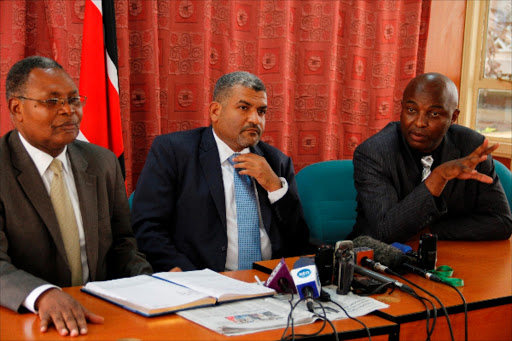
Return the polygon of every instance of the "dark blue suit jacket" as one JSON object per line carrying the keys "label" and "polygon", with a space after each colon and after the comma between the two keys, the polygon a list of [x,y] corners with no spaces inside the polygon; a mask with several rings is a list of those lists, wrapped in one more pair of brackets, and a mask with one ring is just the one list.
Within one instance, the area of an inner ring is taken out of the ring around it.
{"label": "dark blue suit jacket", "polygon": [[[361,235],[368,235],[386,242],[402,242],[417,234],[422,229],[427,226],[442,239],[469,240],[486,240],[509,239],[512,228],[512,217],[504,191],[494,169],[492,157],[477,165],[476,170],[493,178],[493,184],[487,184],[472,180],[450,179],[439,198],[435,199],[421,180],[421,171],[406,142],[401,135],[399,122],[391,122],[381,131],[368,139],[356,148],[353,159],[355,186],[357,190],[357,220],[349,239]],[[451,125],[442,142],[438,164],[466,156],[476,149],[485,139],[482,135],[468,128],[458,125]]]}
{"label": "dark blue suit jacket", "polygon": [[[225,201],[223,181],[218,149],[210,126],[187,131],[171,133],[155,138],[138,181],[133,201],[132,222],[140,250],[146,254],[155,271],[167,271],[176,266],[184,270],[209,268],[215,271],[224,271],[228,244],[227,235]],[[275,148],[260,141],[251,151],[264,157],[277,175],[286,178],[289,188],[285,196],[271,205],[268,199],[268,192],[257,183],[259,201],[263,223],[272,245],[272,258],[297,255],[307,252],[309,233],[303,217],[302,209],[299,199],[291,159]]]}

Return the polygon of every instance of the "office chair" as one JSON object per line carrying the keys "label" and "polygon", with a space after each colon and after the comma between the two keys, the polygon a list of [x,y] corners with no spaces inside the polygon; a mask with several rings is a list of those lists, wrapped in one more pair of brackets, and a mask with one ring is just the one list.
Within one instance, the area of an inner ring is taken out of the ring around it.
{"label": "office chair", "polygon": [[305,219],[308,225],[313,244],[325,243],[334,245],[337,241],[345,239],[352,230],[356,217],[356,192],[353,179],[353,165],[352,160],[334,160],[316,163],[305,167],[296,175],[296,179],[299,195],[303,208]]}
{"label": "office chair", "polygon": [[495,170],[499,178],[503,188],[509,204],[511,211],[512,209],[512,172],[503,164],[495,159],[494,158]]}
{"label": "office chair", "polygon": [[130,195],[128,199],[130,211],[132,208],[134,194],[134,190]]}

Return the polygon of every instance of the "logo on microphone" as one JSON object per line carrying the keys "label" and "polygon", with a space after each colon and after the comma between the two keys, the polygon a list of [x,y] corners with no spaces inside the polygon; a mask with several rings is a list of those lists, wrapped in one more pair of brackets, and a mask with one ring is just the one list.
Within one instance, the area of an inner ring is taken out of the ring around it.
{"label": "logo on microphone", "polygon": [[297,276],[301,278],[305,278],[311,275],[311,271],[308,269],[304,269],[300,271],[297,274]]}

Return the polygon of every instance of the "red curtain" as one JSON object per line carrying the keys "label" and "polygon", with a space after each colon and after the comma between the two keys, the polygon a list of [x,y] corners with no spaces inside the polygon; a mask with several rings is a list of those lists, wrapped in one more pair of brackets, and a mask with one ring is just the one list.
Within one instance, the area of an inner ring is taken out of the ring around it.
{"label": "red curtain", "polygon": [[[120,101],[125,149],[128,192],[133,190],[154,136],[209,125],[207,105],[211,99],[214,83],[222,74],[236,70],[246,70],[259,76],[267,86],[269,106],[266,130],[262,139],[276,146],[292,157],[297,171],[309,164],[325,160],[351,158],[355,147],[390,122],[399,118],[401,94],[408,81],[423,70],[431,0],[298,0],[294,1],[250,0],[233,1],[229,0],[115,0],[119,56]],[[12,129],[5,98],[5,77],[12,64],[26,56],[37,54],[53,58],[63,65],[78,84],[84,7],[84,0],[1,0],[0,5],[0,77],[2,97],[0,101],[0,135]]]}

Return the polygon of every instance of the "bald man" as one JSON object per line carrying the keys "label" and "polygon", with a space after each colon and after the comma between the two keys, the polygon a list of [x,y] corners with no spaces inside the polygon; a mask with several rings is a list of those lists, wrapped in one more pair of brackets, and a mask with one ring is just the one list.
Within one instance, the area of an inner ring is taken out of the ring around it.
{"label": "bald man", "polygon": [[457,87],[448,77],[436,73],[428,73],[417,76],[409,83],[404,91],[400,121],[390,123],[381,131],[357,147],[354,154],[354,178],[357,191],[357,220],[349,239],[361,235],[368,235],[385,242],[404,242],[414,236],[424,232],[436,233],[440,239],[457,240],[492,240],[509,239],[512,228],[512,218],[509,206],[501,184],[496,174],[491,154],[499,145],[489,146],[484,136],[468,128],[455,124],[459,113]]}

